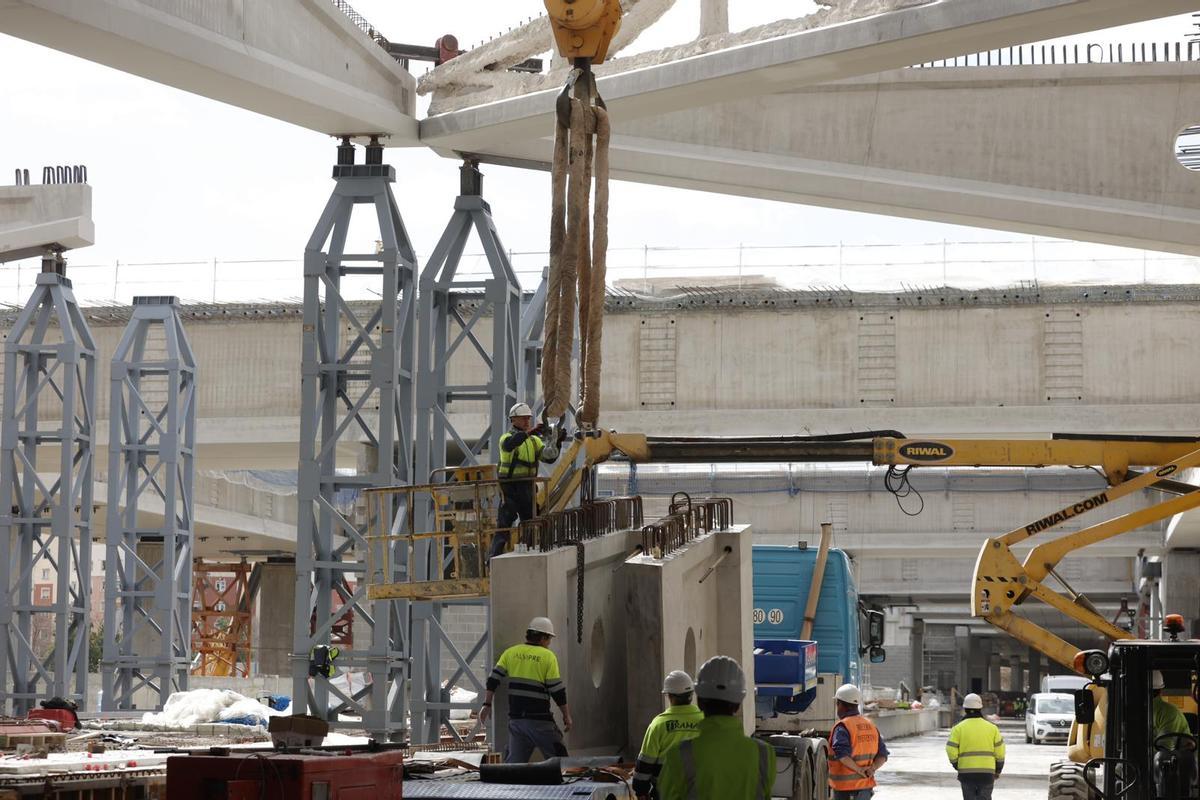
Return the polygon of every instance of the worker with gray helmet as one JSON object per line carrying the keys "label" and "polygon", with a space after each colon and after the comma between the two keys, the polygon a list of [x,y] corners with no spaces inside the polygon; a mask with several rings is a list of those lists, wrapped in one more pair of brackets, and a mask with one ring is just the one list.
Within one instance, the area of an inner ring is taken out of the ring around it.
{"label": "worker with gray helmet", "polygon": [[[568,756],[562,734],[571,730],[573,722],[567,701],[566,688],[562,680],[556,656],[548,647],[555,634],[551,619],[538,617],[531,620],[526,631],[525,642],[508,648],[504,651],[487,680],[485,699],[478,718],[485,724],[491,716],[495,692],[506,679],[509,698],[508,744],[505,755],[505,763],[528,763],[535,748],[546,758]],[[560,732],[551,710],[551,700],[560,707],[563,727]]]}
{"label": "worker with gray helmet", "polygon": [[734,800],[771,797],[775,775],[775,752],[765,741],[746,736],[739,710],[747,692],[745,674],[736,660],[719,654],[705,662],[697,675],[695,693],[704,718],[699,724],[697,737],[679,742],[667,751],[659,777],[658,790],[661,800]]}
{"label": "worker with gray helmet", "polygon": [[835,693],[838,720],[830,734],[828,743],[831,754],[829,761],[829,783],[833,800],[870,800],[876,787],[875,774],[888,760],[888,750],[876,726],[860,713],[862,698],[859,688],[851,684],[843,684]]}
{"label": "worker with gray helmet", "polygon": [[515,525],[517,521],[528,521],[536,515],[535,500],[535,483],[540,463],[551,463],[557,460],[565,429],[560,429],[559,434],[548,441],[542,439],[543,425],[534,426],[532,409],[527,403],[517,403],[509,410],[510,428],[499,440],[498,470],[503,503],[498,513],[497,530],[489,549],[488,559],[505,552],[510,537],[507,530]]}
{"label": "worker with gray helmet", "polygon": [[638,798],[648,798],[654,795],[654,782],[661,770],[664,756],[670,748],[682,741],[696,737],[699,732],[699,725],[704,715],[694,703],[694,685],[692,679],[686,672],[677,670],[669,673],[664,680],[662,692],[668,699],[668,707],[653,719],[645,732],[643,742],[637,759],[632,783],[634,792]]}

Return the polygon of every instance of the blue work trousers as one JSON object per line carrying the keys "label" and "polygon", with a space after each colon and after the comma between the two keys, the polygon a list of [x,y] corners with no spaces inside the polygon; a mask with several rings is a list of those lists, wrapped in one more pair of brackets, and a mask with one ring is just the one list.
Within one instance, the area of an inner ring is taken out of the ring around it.
{"label": "blue work trousers", "polygon": [[563,741],[562,735],[555,722],[551,720],[511,719],[508,724],[509,738],[505,756],[505,763],[528,763],[535,748],[542,753],[543,758],[566,757],[568,753]]}

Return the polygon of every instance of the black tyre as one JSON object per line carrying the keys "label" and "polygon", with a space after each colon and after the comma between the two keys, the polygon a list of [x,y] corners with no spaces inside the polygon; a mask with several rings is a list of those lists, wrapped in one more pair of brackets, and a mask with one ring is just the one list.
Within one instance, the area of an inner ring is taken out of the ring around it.
{"label": "black tyre", "polygon": [[1070,762],[1063,761],[1052,764],[1049,775],[1049,781],[1048,800],[1091,800],[1092,793],[1085,779],[1083,765]]}

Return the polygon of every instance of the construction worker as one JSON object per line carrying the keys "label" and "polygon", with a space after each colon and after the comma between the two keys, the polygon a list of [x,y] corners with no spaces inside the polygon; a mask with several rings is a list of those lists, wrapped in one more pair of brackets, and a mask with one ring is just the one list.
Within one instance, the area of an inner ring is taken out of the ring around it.
{"label": "construction worker", "polygon": [[500,437],[499,472],[503,502],[498,514],[497,526],[500,530],[494,535],[488,554],[489,559],[504,552],[509,542],[508,528],[513,527],[517,520],[527,521],[535,517],[535,481],[541,463],[551,463],[556,460],[564,431],[560,431],[557,441],[546,443],[541,437],[542,425],[534,426],[532,409],[526,403],[516,403],[509,411],[511,428]]}
{"label": "construction worker", "polygon": [[661,770],[664,756],[671,747],[684,740],[695,738],[699,732],[699,725],[705,716],[693,702],[694,686],[691,677],[685,672],[676,670],[671,672],[665,677],[662,692],[668,699],[668,708],[655,717],[646,730],[633,777],[633,791],[640,798],[652,797],[653,784]]}
{"label": "construction worker", "polygon": [[1005,758],[1005,743],[997,726],[982,717],[983,702],[979,694],[971,693],[963,698],[964,719],[951,730],[946,746],[947,756],[957,772],[964,800],[990,800],[995,782],[1003,770]]}
{"label": "construction worker", "polygon": [[[573,722],[567,702],[566,689],[560,674],[557,658],[548,646],[555,634],[551,619],[538,617],[531,620],[526,631],[525,643],[510,647],[502,653],[486,683],[486,694],[479,716],[481,722],[486,723],[491,715],[495,691],[504,680],[508,680],[509,706],[509,739],[505,756],[506,763],[527,763],[536,748],[546,758],[568,756],[562,734],[571,730]],[[552,713],[550,703],[552,699],[560,707],[564,729],[559,730]]]}
{"label": "construction worker", "polygon": [[[1152,674],[1152,692],[1153,734],[1155,739],[1165,734],[1174,733],[1191,735],[1191,729],[1186,717],[1180,709],[1161,697],[1165,684],[1164,677],[1161,671],[1155,669]],[[1177,749],[1183,742],[1188,741],[1187,748],[1192,747],[1190,741],[1174,737],[1163,742],[1163,746],[1169,749]]]}
{"label": "construction worker", "polygon": [[829,760],[829,783],[833,800],[867,800],[872,797],[876,783],[874,774],[888,760],[888,750],[876,726],[860,714],[861,692],[854,684],[843,684],[835,693],[838,720],[830,734],[829,747],[832,754]]}
{"label": "construction worker", "polygon": [[773,748],[765,742],[745,735],[739,710],[747,692],[745,674],[737,661],[726,656],[715,656],[704,663],[697,676],[695,692],[700,710],[704,715],[695,738],[683,740],[667,751],[658,780],[658,792],[661,800],[735,800],[771,797],[775,775],[775,756]]}

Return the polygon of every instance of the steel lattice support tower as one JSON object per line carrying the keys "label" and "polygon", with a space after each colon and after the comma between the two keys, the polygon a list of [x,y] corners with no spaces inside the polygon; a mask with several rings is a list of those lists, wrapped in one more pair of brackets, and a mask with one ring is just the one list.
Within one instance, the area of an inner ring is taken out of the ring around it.
{"label": "steel lattice support tower", "polygon": [[[507,410],[517,401],[522,349],[520,340],[521,288],[497,232],[489,204],[481,197],[482,177],[475,162],[466,161],[461,169],[461,188],[452,215],[420,278],[419,361],[416,474],[421,482],[430,480],[433,472],[447,466],[447,448],[455,444],[463,454],[462,465],[496,462],[500,437],[507,429]],[[412,603],[411,612],[412,687],[411,692],[412,737],[415,743],[436,743],[451,708],[449,690],[466,681],[481,699],[471,708],[479,709],[486,679],[471,666],[482,655],[485,670],[490,668],[490,618],[482,636],[464,653],[455,646],[441,625],[442,610],[450,601]],[[472,443],[456,429],[449,414],[456,403],[486,403],[488,425]],[[488,376],[486,383],[473,385],[451,383],[449,363],[464,346],[480,360]],[[462,257],[473,232],[479,238],[491,274],[459,274]],[[417,551],[412,580],[436,580],[442,576],[441,554],[426,547]],[[442,687],[441,662],[444,647],[458,664],[446,687]],[[417,507],[417,529],[431,530],[431,508]],[[457,606],[489,607],[486,598],[452,601]],[[480,336],[486,320],[490,321],[490,336]]]}
{"label": "steel lattice support tower", "polygon": [[[155,707],[161,709],[172,692],[187,690],[191,661],[194,455],[196,400],[196,364],[174,297],[134,297],[132,315],[111,361],[108,485],[103,662],[103,711],[133,710],[135,693],[146,686],[156,695]],[[162,505],[161,523],[139,526],[138,517],[145,500],[151,508]]]}
{"label": "steel lattice support tower", "polygon": [[[86,700],[90,625],[91,533],[96,392],[95,347],[88,325],[75,300],[70,281],[61,275],[61,258],[46,258],[31,298],[18,317],[4,345],[4,398],[0,435],[0,577],[0,708],[21,716],[42,699],[59,695],[83,704]],[[55,574],[52,597],[34,596],[35,571],[44,560]],[[53,631],[53,642],[39,641],[47,628]],[[51,457],[37,461],[38,448]]]}
{"label": "steel lattice support tower", "polygon": [[[367,600],[367,518],[357,493],[366,488],[411,482],[414,356],[416,339],[416,259],[391,189],[396,171],[382,162],[382,148],[374,139],[366,151],[366,164],[354,165],[354,146],[344,139],[332,174],[337,183],[305,250],[302,352],[302,383],[293,664],[293,695],[299,710],[336,720],[338,712],[362,716],[363,726],[374,735],[396,735],[406,728],[405,697],[407,608],[400,600]],[[310,655],[315,647],[331,646],[331,631],[349,611],[353,616],[354,648],[342,649],[335,663],[336,669],[369,671],[371,683],[342,693],[323,673],[310,677]],[[379,246],[371,253],[345,252],[352,212],[365,205],[377,222]],[[342,295],[346,277],[366,282],[376,300],[353,304]],[[339,473],[337,459],[341,451],[360,453],[367,449],[356,475]],[[404,565],[389,560],[389,573],[375,576],[380,581],[398,581]]]}

